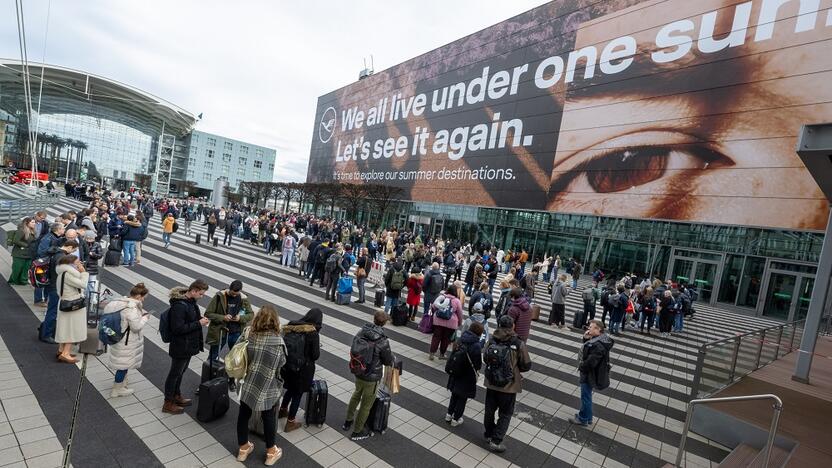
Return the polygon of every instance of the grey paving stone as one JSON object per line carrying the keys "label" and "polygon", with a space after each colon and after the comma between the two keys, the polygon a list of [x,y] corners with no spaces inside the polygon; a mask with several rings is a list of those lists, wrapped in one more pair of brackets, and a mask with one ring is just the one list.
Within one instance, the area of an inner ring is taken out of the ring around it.
{"label": "grey paving stone", "polygon": [[0,436],[0,450],[20,446],[14,433],[2,436]]}
{"label": "grey paving stone", "polygon": [[206,432],[203,432],[181,441],[191,452],[196,452],[199,450],[209,446],[213,444],[217,444],[217,442],[212,435]]}
{"label": "grey paving stone", "polygon": [[25,444],[36,441],[55,437],[55,433],[51,426],[43,426],[41,427],[35,428],[24,431],[18,432],[15,434],[20,444]]}
{"label": "grey paving stone", "polygon": [[175,436],[181,440],[186,439],[202,432],[204,432],[204,430],[196,421],[192,421],[188,423],[181,426],[178,426],[174,432]]}
{"label": "grey paving stone", "polygon": [[[240,462],[236,461],[236,455],[229,455],[208,465],[207,464],[207,468],[238,468],[243,466]],[[251,455],[248,460],[254,460]]]}
{"label": "grey paving stone", "polygon": [[4,406],[7,418],[11,421],[30,417],[42,414],[42,411],[35,397],[31,395],[30,395],[4,400]]}
{"label": "grey paving stone", "polygon": [[312,459],[314,460],[322,466],[328,467],[341,460],[345,457],[329,446],[312,455]]}
{"label": "grey paving stone", "polygon": [[17,419],[13,421],[10,421],[10,423],[15,432],[21,432],[30,429],[49,425],[49,420],[42,414],[38,414],[40,415],[30,416],[31,417]]}
{"label": "grey paving stone", "polygon": [[25,459],[37,457],[45,454],[63,450],[62,445],[58,442],[57,438],[49,438],[21,445],[20,448],[23,453]]}
{"label": "grey paving stone", "polygon": [[24,460],[24,456],[19,447],[12,447],[6,449],[0,450],[0,466],[17,462]]}
{"label": "grey paving stone", "polygon": [[0,390],[0,400],[5,401],[5,400],[21,396],[32,395],[31,389],[27,386],[20,386],[8,389]]}
{"label": "grey paving stone", "polygon": [[4,423],[0,423],[0,435],[5,435],[13,433],[11,425],[9,422],[2,422]]}
{"label": "grey paving stone", "polygon": [[173,430],[188,423],[193,422],[193,418],[187,414],[183,413],[183,414],[176,415],[163,419],[162,422],[166,427]]}
{"label": "grey paving stone", "polygon": [[118,408],[117,413],[123,418],[124,418],[145,412],[150,412],[146,407],[139,402],[138,402]]}
{"label": "grey paving stone", "polygon": [[143,442],[153,451],[157,450],[172,444],[179,441],[170,431],[164,431],[150,436],[142,438]]}
{"label": "grey paving stone", "polygon": [[167,431],[167,428],[159,421],[155,420],[148,423],[137,427],[133,427],[134,433],[141,438],[147,437],[163,432]]}
{"label": "grey paving stone", "polygon": [[163,464],[167,468],[192,468],[205,466],[192,454],[189,454],[174,460]]}
{"label": "grey paving stone", "polygon": [[150,422],[157,421],[155,415],[149,412],[146,412],[123,418],[126,423],[132,428],[134,428],[146,424]]}
{"label": "grey paving stone", "polygon": [[10,379],[0,381],[0,390],[15,388],[23,386],[29,386],[25,380],[22,376],[18,376]]}
{"label": "grey paving stone", "polygon": [[181,442],[175,442],[175,443],[168,445],[156,450],[153,450],[154,455],[158,458],[160,462],[165,463],[185,456],[191,453]]}
{"label": "grey paving stone", "polygon": [[219,444],[215,444],[204,448],[196,452],[195,455],[206,465],[210,464],[228,456],[229,452],[226,448]]}
{"label": "grey paving stone", "polygon": [[64,454],[62,450],[31,458],[26,459],[26,464],[28,468],[53,468],[61,466],[62,464]]}

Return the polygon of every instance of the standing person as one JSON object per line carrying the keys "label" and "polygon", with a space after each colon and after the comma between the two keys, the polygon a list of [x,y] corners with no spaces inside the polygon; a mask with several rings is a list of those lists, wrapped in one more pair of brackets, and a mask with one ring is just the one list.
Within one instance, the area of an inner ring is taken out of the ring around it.
{"label": "standing person", "polygon": [[578,369],[580,374],[581,404],[580,411],[573,417],[568,418],[570,423],[583,426],[588,426],[592,424],[592,390],[603,390],[609,387],[610,382],[609,377],[610,366],[609,361],[609,354],[614,342],[604,331],[604,323],[598,320],[591,320],[583,338],[583,344],[580,351]]}
{"label": "standing person", "polygon": [[[41,258],[55,253],[59,249],[63,242],[62,237],[65,231],[63,224],[59,222],[55,222],[50,225],[49,232],[41,237],[38,243],[36,254],[34,258]],[[48,286],[34,289],[34,306],[48,307],[49,298],[49,293],[54,290],[54,284],[49,279],[52,287]],[[49,343],[54,335],[54,328],[51,328],[48,335],[41,334],[40,339]],[[48,312],[43,324],[47,324],[50,315]],[[52,271],[54,271],[54,265],[50,265],[50,279],[52,276]],[[54,301],[55,307],[54,312],[57,313],[57,300],[56,296]],[[54,327],[54,321],[55,316],[53,313],[51,323]]]}
{"label": "standing person", "polygon": [[100,243],[96,240],[96,236],[95,232],[87,231],[84,236],[87,247],[87,258],[83,265],[89,274],[88,293],[90,293],[97,290],[97,278],[99,271],[98,261],[103,257],[103,252]]}
{"label": "standing person", "polygon": [[121,232],[123,260],[123,265],[128,266],[132,266],[135,264],[136,256],[136,243],[142,239],[145,229],[138,220],[137,221],[133,215],[129,215],[121,228]]}
{"label": "standing person", "polygon": [[589,320],[594,320],[596,311],[596,303],[600,295],[599,290],[591,284],[588,284],[582,293],[583,309],[583,314],[580,320],[578,320],[579,314],[575,313],[575,319],[573,325],[576,328],[582,329],[587,326]]}
{"label": "standing person", "polygon": [[670,289],[665,289],[658,305],[659,321],[659,326],[660,336],[667,338],[670,334],[674,318],[674,307],[675,303]]}
{"label": "standing person", "polygon": [[415,321],[416,314],[421,300],[422,287],[424,280],[421,270],[417,267],[413,267],[410,276],[407,281],[406,285],[408,290],[406,301],[408,308],[408,319],[411,321]]}
{"label": "standing person", "polygon": [[624,319],[625,313],[629,299],[625,292],[625,289],[624,285],[619,283],[616,287],[616,293],[611,293],[608,299],[609,304],[612,308],[610,319],[610,334],[615,335],[620,334],[621,326]]}
{"label": "standing person", "polygon": [[38,240],[35,235],[35,231],[36,223],[34,218],[27,217],[22,220],[15,231],[9,233],[10,239],[13,246],[11,254],[13,259],[11,272],[8,279],[8,283],[14,285],[22,285],[29,284],[28,278],[28,274],[32,261],[33,256],[37,247]]}
{"label": "standing person", "polygon": [[[514,331],[514,320],[507,314],[500,317],[498,321],[498,327],[487,342],[483,351],[484,372],[486,393],[484,416],[485,437],[489,444],[489,450],[503,453],[506,449],[502,442],[509,427],[515,404],[517,394],[522,392],[522,378],[521,373],[529,371],[532,364],[525,343],[519,339]],[[499,412],[499,419],[495,422],[495,412]]]}
{"label": "standing person", "polygon": [[[356,261],[356,273],[357,285],[359,297],[356,303],[366,303],[366,281],[372,266],[372,262],[368,254],[368,250],[365,248],[361,248],[359,257]],[[303,244],[299,249],[303,247]]]}
{"label": "standing person", "polygon": [[[72,345],[84,341],[87,337],[87,319],[86,306],[71,312],[62,311],[57,317],[56,322],[55,341],[60,345],[56,357],[58,361],[73,364],[79,361],[70,354]],[[65,255],[58,260],[56,271],[58,292],[60,301],[73,301],[84,297],[88,281],[88,276],[79,258],[74,255]]]}
{"label": "standing person", "polygon": [[391,309],[398,306],[401,292],[405,285],[405,273],[403,270],[403,266],[401,261],[395,261],[387,272],[384,277],[385,293],[385,299],[384,312],[389,313]]}
{"label": "standing person", "polygon": [[354,427],[350,440],[357,441],[372,437],[373,433],[367,429],[365,425],[371,409],[375,401],[379,383],[383,374],[383,366],[392,366],[395,359],[382,327],[389,321],[388,315],[382,311],[375,311],[372,324],[366,323],[354,338],[350,353],[357,357],[350,360],[350,370],[355,376],[355,389],[350,399],[347,410],[346,419],[342,427],[345,432]]}
{"label": "standing person", "polygon": [[456,362],[457,368],[445,370],[449,375],[448,382],[446,387],[452,392],[445,419],[453,428],[461,425],[464,421],[462,417],[469,398],[476,398],[476,393],[478,373],[482,365],[482,349],[481,338],[484,328],[482,323],[472,322],[462,334],[459,340],[455,343],[453,353],[462,353],[467,354],[459,359],[450,359],[447,367]]}
{"label": "standing person", "polygon": [[639,327],[641,333],[644,333],[645,322],[647,325],[647,334],[650,335],[650,330],[654,322],[657,305],[656,299],[653,295],[653,291],[652,287],[647,287],[640,299],[641,303],[641,313]]}
{"label": "standing person", "polygon": [[316,367],[315,362],[320,358],[320,338],[319,334],[322,327],[322,310],[314,308],[299,320],[289,322],[283,329],[284,342],[287,348],[287,361],[281,371],[286,391],[279,409],[278,418],[287,418],[284,429],[287,433],[299,428],[303,425],[295,420],[303,394],[309,390],[312,385]]}
{"label": "standing person", "polygon": [[423,315],[427,315],[429,309],[434,300],[438,297],[442,290],[444,284],[444,280],[440,268],[439,263],[435,262],[431,265],[431,269],[425,274],[423,282],[424,304],[423,311]]}
{"label": "standing person", "polygon": [[236,231],[237,227],[233,218],[229,218],[225,223],[224,228],[224,236],[222,244],[226,246],[230,247],[232,242],[233,236]]}
{"label": "standing person", "polygon": [[186,236],[191,234],[191,229],[192,221],[194,220],[195,214],[193,206],[188,206],[184,213],[184,227]]}
{"label": "standing person", "polygon": [[[300,243],[297,249],[298,259],[298,276],[304,276],[307,268],[307,262],[309,257],[310,251],[309,247],[310,241],[309,237],[304,237]],[[360,280],[359,282],[359,292],[361,291]]]}
{"label": "standing person", "polygon": [[580,262],[576,259],[572,268],[572,289],[577,289],[578,281],[583,270],[583,267]]}
{"label": "standing person", "polygon": [[209,287],[202,279],[197,279],[187,287],[178,286],[171,289],[169,295],[170,308],[168,312],[169,316],[170,340],[168,353],[171,358],[171,366],[165,382],[164,393],[165,398],[162,412],[181,415],[184,411],[184,407],[192,405],[192,400],[183,398],[181,394],[181,383],[183,374],[188,368],[191,358],[203,351],[203,339],[202,328],[209,324],[209,319],[201,316],[197,302]]}
{"label": "standing person", "polygon": [[163,228],[162,239],[164,243],[164,248],[166,248],[170,245],[171,241],[171,236],[173,232],[173,228],[176,221],[174,217],[173,213],[168,213],[164,219],[162,224]]}
{"label": "standing person", "polygon": [[237,435],[239,447],[237,460],[243,463],[254,450],[254,444],[250,442],[248,424],[253,412],[260,412],[264,429],[264,439],[267,447],[266,451],[265,466],[273,466],[282,456],[282,449],[276,446],[276,423],[275,406],[279,403],[282,383],[279,374],[286,361],[286,348],[280,333],[280,323],[278,313],[273,305],[267,304],[261,307],[253,319],[249,330],[247,351],[248,363],[246,377],[240,387],[239,411],[237,421]]}
{"label": "standing person", "polygon": [[[205,317],[210,320],[206,341],[209,346],[209,361],[216,361],[222,348],[227,345],[229,349],[235,345],[241,335],[243,330],[252,319],[254,315],[253,309],[246,295],[242,293],[243,283],[239,280],[233,280],[226,290],[216,292],[205,311]],[[237,388],[234,379],[229,378],[229,389],[233,391]],[[231,224],[230,220],[226,225]]]}
{"label": "standing person", "polygon": [[151,316],[143,310],[143,301],[149,291],[142,282],[132,286],[129,296],[108,302],[104,309],[104,314],[120,312],[122,330],[124,337],[117,343],[109,346],[109,352],[111,367],[116,370],[113,386],[110,394],[110,398],[133,395],[134,390],[127,387],[127,374],[130,369],[140,369],[143,359],[143,328]]}
{"label": "standing person", "polygon": [[511,302],[507,314],[512,317],[514,324],[514,328],[517,335],[523,342],[527,341],[530,334],[531,326],[531,307],[527,297],[524,293],[524,290],[520,288],[513,288],[510,294]]}
{"label": "standing person", "polygon": [[296,241],[291,231],[286,233],[283,242],[282,251],[281,264],[285,266],[291,266],[294,264],[295,242]]}
{"label": "standing person", "polygon": [[552,310],[548,320],[548,324],[557,326],[561,328],[565,328],[565,300],[569,293],[569,288],[566,286],[567,274],[560,274],[557,278],[557,280],[553,286],[551,295],[552,305]]}
{"label": "standing person", "polygon": [[493,307],[493,298],[489,292],[489,287],[487,282],[482,282],[479,287],[478,290],[474,291],[470,298],[468,309],[469,315],[473,313],[474,308],[476,304],[480,304],[480,311],[484,314],[486,318],[490,318]]}
{"label": "standing person", "polygon": [[61,259],[77,249],[77,242],[73,240],[67,240],[59,247],[50,247],[48,251],[50,257],[49,264],[49,284],[44,288],[48,299],[47,309],[42,323],[39,329],[39,340],[51,344],[56,344],[55,338],[58,309],[60,301],[60,296],[57,288],[58,282],[57,267]]}
{"label": "standing person", "polygon": [[147,239],[149,231],[148,227],[149,225],[149,220],[145,217],[140,210],[136,215],[136,220],[142,225],[142,230],[141,239],[135,243],[136,248],[135,263],[140,265],[142,251],[143,241]]}
{"label": "standing person", "polygon": [[210,244],[214,237],[218,222],[216,216],[213,211],[209,215],[206,220],[207,228],[207,238],[206,242]]}
{"label": "standing person", "polygon": [[450,343],[453,335],[460,327],[464,320],[461,303],[457,295],[457,290],[456,286],[452,284],[448,288],[444,294],[437,297],[431,305],[431,312],[433,315],[433,334],[430,345],[428,359],[433,361],[438,348],[439,351],[439,359],[442,360],[446,359],[445,354]]}

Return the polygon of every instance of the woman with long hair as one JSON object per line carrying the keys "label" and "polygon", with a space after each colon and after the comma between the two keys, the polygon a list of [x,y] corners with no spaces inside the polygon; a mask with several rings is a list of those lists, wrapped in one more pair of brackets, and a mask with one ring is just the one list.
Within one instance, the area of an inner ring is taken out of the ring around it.
{"label": "woman with long hair", "polygon": [[138,283],[132,287],[128,296],[108,302],[104,309],[104,314],[115,312],[119,312],[121,316],[121,325],[124,336],[121,341],[109,346],[109,354],[112,368],[116,369],[114,383],[110,394],[111,398],[131,395],[135,391],[127,387],[127,374],[130,369],[140,369],[143,359],[143,329],[149,318],[149,314],[143,310],[143,301],[150,290],[142,283]]}
{"label": "woman with long hair", "polygon": [[[301,427],[300,423],[295,421],[296,416],[303,394],[308,391],[312,385],[316,367],[315,362],[320,358],[320,340],[319,333],[322,327],[322,310],[314,308],[299,320],[290,322],[283,328],[284,343],[290,343],[287,347],[287,363],[282,370],[282,374],[286,391],[279,409],[278,418],[287,418],[284,431],[290,432]],[[303,346],[291,346],[296,343]]]}
{"label": "woman with long hair", "polygon": [[16,231],[8,234],[12,237],[12,269],[7,283],[14,285],[23,285],[28,284],[28,272],[37,247],[37,240],[35,234],[35,226],[36,222],[34,218],[28,217],[22,220],[18,226]]}
{"label": "woman with long hair", "polygon": [[260,412],[263,421],[264,437],[267,446],[265,466],[273,466],[282,455],[282,449],[275,445],[276,423],[275,406],[279,403],[281,390],[280,371],[286,361],[286,349],[280,333],[280,323],[277,311],[273,305],[267,304],[262,306],[255,316],[247,330],[248,336],[248,344],[247,348],[248,366],[245,378],[240,386],[239,411],[237,423],[237,431],[239,447],[237,461],[244,462],[254,449],[254,444],[248,440],[248,422],[253,412]]}
{"label": "woman with long hair", "polygon": [[[74,311],[59,311],[57,316],[56,323],[55,341],[59,344],[57,359],[61,362],[74,364],[78,361],[70,353],[72,345],[87,340],[87,317],[86,306]],[[60,258],[56,267],[57,287],[60,301],[73,301],[85,297],[89,276],[78,256],[69,254]]]}

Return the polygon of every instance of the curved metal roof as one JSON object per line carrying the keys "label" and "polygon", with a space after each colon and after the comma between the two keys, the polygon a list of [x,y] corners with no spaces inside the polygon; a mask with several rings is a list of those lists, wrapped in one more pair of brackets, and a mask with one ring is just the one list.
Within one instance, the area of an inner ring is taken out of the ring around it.
{"label": "curved metal roof", "polygon": [[[139,89],[111,79],[79,70],[53,65],[29,62],[30,81],[33,95],[33,105],[36,109],[42,71],[43,73],[43,92],[40,111],[44,114],[77,114],[114,120],[152,135],[158,135],[164,120],[166,133],[183,136],[191,131],[197,118],[191,113],[174,104]],[[0,59],[0,88],[3,98],[0,102],[0,107],[12,114],[16,111],[25,112],[22,66],[20,60]],[[104,114],[102,108],[111,111]]]}

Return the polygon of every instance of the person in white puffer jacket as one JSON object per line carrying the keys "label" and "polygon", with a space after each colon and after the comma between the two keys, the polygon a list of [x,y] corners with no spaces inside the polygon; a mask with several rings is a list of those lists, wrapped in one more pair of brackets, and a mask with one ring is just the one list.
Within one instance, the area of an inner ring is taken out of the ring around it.
{"label": "person in white puffer jacket", "polygon": [[127,388],[127,381],[126,377],[128,370],[140,368],[143,360],[144,340],[142,331],[149,318],[149,314],[144,311],[142,305],[144,299],[149,292],[143,283],[139,283],[132,287],[128,297],[111,300],[105,307],[103,314],[121,311],[121,325],[124,335],[121,341],[109,347],[110,360],[112,368],[116,370],[114,382],[110,396],[115,397],[127,396],[133,394],[133,389]]}

